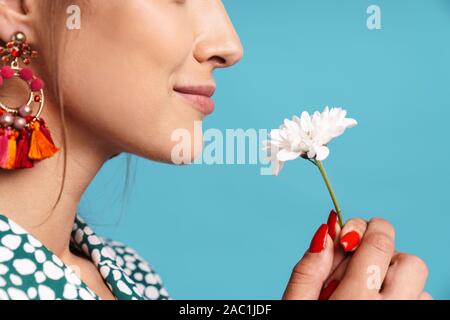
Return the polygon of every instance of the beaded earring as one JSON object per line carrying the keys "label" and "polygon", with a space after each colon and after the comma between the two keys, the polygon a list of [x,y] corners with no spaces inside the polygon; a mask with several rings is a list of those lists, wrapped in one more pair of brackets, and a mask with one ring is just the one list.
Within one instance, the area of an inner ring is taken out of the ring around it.
{"label": "beaded earring", "polygon": [[[40,117],[44,106],[44,82],[34,75],[33,71],[29,68],[25,67],[21,67],[21,64],[29,65],[31,61],[37,54],[26,41],[26,36],[21,32],[17,32],[12,37],[10,42],[6,43],[4,47],[0,46],[0,54],[2,66],[0,70],[0,88],[10,79],[16,78],[25,82],[30,90],[30,95],[27,103],[17,108],[10,107],[0,101],[0,169],[10,170],[28,168],[32,168],[36,162],[52,157],[59,149],[53,142],[51,135],[43,118]],[[33,115],[33,109],[37,109],[36,115]]]}

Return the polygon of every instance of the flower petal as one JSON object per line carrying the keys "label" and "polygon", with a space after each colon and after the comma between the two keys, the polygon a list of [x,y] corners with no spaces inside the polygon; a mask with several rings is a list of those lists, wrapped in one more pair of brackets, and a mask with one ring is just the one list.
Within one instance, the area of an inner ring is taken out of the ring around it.
{"label": "flower petal", "polygon": [[277,157],[278,161],[284,161],[282,162],[294,160],[300,157],[300,153],[297,153],[283,149],[278,152]]}
{"label": "flower petal", "polygon": [[355,119],[347,118],[345,119],[344,120],[344,124],[346,128],[350,128],[355,127],[358,123]]}
{"label": "flower petal", "polygon": [[284,122],[285,125],[287,130],[287,136],[290,136],[295,138],[300,136],[300,128],[296,122],[288,119],[287,118]]}
{"label": "flower petal", "polygon": [[300,120],[301,126],[304,132],[310,132],[312,128],[312,123],[310,115],[306,112],[302,112]]}
{"label": "flower petal", "polygon": [[308,158],[310,159],[314,159],[316,155],[316,153],[314,149],[312,147],[307,153]]}
{"label": "flower petal", "polygon": [[277,176],[278,176],[280,172],[284,165],[284,162],[275,160],[273,164],[272,165],[272,175]]}
{"label": "flower petal", "polygon": [[326,159],[329,156],[330,152],[329,148],[325,146],[321,146],[317,148],[316,147],[317,156],[316,154],[316,159],[320,161],[322,161]]}
{"label": "flower petal", "polygon": [[269,135],[272,140],[278,140],[278,141],[282,139],[280,133],[280,129],[274,129],[270,131]]}

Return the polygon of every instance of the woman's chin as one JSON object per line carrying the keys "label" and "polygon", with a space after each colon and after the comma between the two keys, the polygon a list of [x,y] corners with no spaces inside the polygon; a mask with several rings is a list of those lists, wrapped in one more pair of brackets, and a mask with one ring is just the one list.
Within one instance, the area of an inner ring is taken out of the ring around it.
{"label": "woman's chin", "polygon": [[189,139],[185,139],[177,140],[176,142],[172,141],[172,147],[167,153],[167,162],[169,163],[182,165],[183,164],[192,164],[198,158],[202,156],[203,148],[204,144],[203,139],[203,134],[191,136],[194,138]]}
{"label": "woman's chin", "polygon": [[196,121],[194,125],[185,126],[182,128],[175,129],[164,134],[160,131],[160,139],[152,139],[151,145],[147,145],[144,150],[140,150],[134,154],[150,160],[164,163],[181,165],[186,164],[191,164],[202,155],[204,144],[202,126],[201,122]]}

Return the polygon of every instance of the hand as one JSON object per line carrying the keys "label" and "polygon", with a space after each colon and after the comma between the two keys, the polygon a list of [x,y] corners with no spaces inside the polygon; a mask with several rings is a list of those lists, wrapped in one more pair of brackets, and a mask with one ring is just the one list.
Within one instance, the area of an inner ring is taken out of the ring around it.
{"label": "hand", "polygon": [[349,220],[341,231],[336,221],[335,215],[332,211],[327,224],[320,227],[314,236],[309,249],[301,260],[295,266],[282,299],[291,300],[315,300],[338,299],[353,300],[360,299],[377,300],[381,299],[394,300],[401,299],[428,300],[432,299],[430,295],[423,291],[428,274],[427,265],[418,257],[404,253],[395,252],[395,231],[390,223],[380,218],[373,219],[369,222],[359,219]]}

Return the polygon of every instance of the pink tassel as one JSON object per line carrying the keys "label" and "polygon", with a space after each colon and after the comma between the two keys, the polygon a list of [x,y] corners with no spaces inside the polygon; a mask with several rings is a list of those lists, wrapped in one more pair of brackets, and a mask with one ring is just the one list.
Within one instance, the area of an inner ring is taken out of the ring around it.
{"label": "pink tassel", "polygon": [[5,169],[7,164],[8,158],[9,135],[9,134],[8,130],[2,129],[0,127],[0,168]]}

